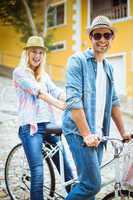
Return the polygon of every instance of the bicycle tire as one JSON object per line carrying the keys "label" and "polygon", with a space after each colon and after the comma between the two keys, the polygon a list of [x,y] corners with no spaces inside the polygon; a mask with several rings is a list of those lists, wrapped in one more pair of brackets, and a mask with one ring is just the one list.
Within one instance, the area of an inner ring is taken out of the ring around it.
{"label": "bicycle tire", "polygon": [[[30,173],[26,157],[21,143],[20,143],[13,148],[8,155],[5,165],[4,176],[5,174],[5,182],[7,190],[8,193],[11,199],[12,200],[29,200],[30,198]],[[50,158],[48,157],[43,160],[45,166],[44,176],[48,175],[47,180],[45,176],[44,178],[44,190],[45,200],[47,200],[54,196],[55,188],[55,175],[52,162]],[[48,178],[49,176],[49,180]],[[46,179],[46,183],[45,181]]]}
{"label": "bicycle tire", "polygon": [[[120,200],[124,200],[122,199],[127,200],[132,200],[133,198],[133,192],[129,192],[128,190],[122,190],[118,192],[119,196],[120,198],[121,196]],[[115,200],[116,199],[115,196],[115,192],[114,191],[110,193],[105,196],[102,200]]]}

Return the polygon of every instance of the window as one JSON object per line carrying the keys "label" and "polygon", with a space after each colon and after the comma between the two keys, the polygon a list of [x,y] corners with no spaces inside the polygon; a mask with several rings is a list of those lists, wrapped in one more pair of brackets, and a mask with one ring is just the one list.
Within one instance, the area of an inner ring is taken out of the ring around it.
{"label": "window", "polygon": [[127,0],[113,0],[112,3],[112,15],[113,13],[112,17],[113,19],[117,19],[127,17],[128,13],[127,15]]}
{"label": "window", "polygon": [[124,18],[128,17],[128,1],[126,0],[102,0],[96,1],[98,0],[94,0],[92,1],[91,2],[91,19],[92,19],[96,16],[100,15],[104,15],[110,18],[111,19],[115,20]]}
{"label": "window", "polygon": [[127,0],[113,0],[112,2],[113,6],[119,6],[121,4],[127,4]]}
{"label": "window", "polygon": [[65,4],[63,3],[61,4],[59,4],[55,6],[51,6],[48,8],[47,15],[47,26],[50,27],[57,26],[63,24],[64,24],[65,8]]}
{"label": "window", "polygon": [[65,48],[65,43],[64,42],[60,42],[52,45],[51,44],[50,51],[55,51],[64,50]]}

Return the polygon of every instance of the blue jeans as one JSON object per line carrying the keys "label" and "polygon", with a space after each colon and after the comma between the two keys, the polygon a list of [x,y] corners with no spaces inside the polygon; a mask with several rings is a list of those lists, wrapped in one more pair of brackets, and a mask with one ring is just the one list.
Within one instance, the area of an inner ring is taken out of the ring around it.
{"label": "blue jeans", "polygon": [[101,142],[98,147],[98,148],[84,146],[83,143],[83,139],[81,136],[74,134],[68,134],[67,136],[66,134],[66,139],[69,145],[74,160],[77,168],[78,177],[79,179],[79,183],[78,183],[74,186],[72,190],[68,195],[65,200],[93,200],[95,199],[95,195],[99,192],[101,186],[101,182],[100,165],[102,160],[103,150],[104,145]]}
{"label": "blue jeans", "polygon": [[[46,124],[44,123],[38,123],[38,131],[32,137],[30,134],[30,125],[25,125],[20,127],[19,130],[19,136],[22,142],[27,159],[29,164],[31,175],[31,185],[30,196],[31,200],[43,200],[43,164],[42,149],[42,145],[46,140],[55,145],[58,140],[59,139],[55,136],[50,136],[45,137],[45,130]],[[65,178],[66,180],[70,180],[73,176],[72,177],[72,172],[70,167],[68,163],[64,151],[64,162],[65,174]],[[59,168],[59,157],[58,152],[57,152],[53,159],[58,170],[60,171]]]}

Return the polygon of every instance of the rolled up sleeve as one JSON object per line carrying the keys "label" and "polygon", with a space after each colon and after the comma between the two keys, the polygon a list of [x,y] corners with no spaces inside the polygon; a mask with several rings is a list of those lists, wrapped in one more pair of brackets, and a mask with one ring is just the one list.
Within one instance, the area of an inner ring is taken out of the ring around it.
{"label": "rolled up sleeve", "polygon": [[67,104],[67,108],[72,109],[79,109],[83,108],[82,97],[82,77],[83,79],[82,75],[81,62],[79,58],[77,57],[71,57],[70,59],[69,57],[68,63],[67,78],[66,91],[67,101],[66,99]]}
{"label": "rolled up sleeve", "polygon": [[112,106],[120,106],[120,99],[119,99],[115,90],[115,87],[113,87],[113,95],[112,102]]}
{"label": "rolled up sleeve", "polygon": [[27,74],[27,72],[26,71],[21,69],[22,68],[16,68],[13,72],[13,81],[16,88],[18,87],[24,91],[32,95],[37,96],[40,89],[39,84],[38,86],[37,82],[32,75],[31,73],[31,75]]}

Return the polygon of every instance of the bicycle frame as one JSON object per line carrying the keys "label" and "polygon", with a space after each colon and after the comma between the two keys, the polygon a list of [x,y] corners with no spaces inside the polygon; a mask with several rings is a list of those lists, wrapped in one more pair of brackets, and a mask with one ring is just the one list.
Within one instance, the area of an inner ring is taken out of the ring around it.
{"label": "bicycle frame", "polygon": [[120,176],[120,160],[119,162],[120,156],[118,150],[120,149],[116,148],[115,149],[115,156],[114,154],[115,158],[115,183],[114,187],[115,191],[115,197],[118,197],[118,192],[121,188],[121,184],[120,181],[121,183]]}
{"label": "bicycle frame", "polygon": [[[115,197],[118,197],[118,193],[121,189],[120,168],[120,163],[121,153],[123,150],[123,143],[121,142],[121,145],[116,143],[112,142],[112,147],[113,145],[114,151],[113,158],[107,162],[103,165],[101,166],[101,170],[103,170],[107,165],[107,167],[114,162],[115,163],[114,166],[115,177],[111,180],[107,181],[106,183],[102,183],[102,187],[101,188],[105,187],[110,184],[114,182]],[[63,152],[63,141],[62,136],[63,135],[59,136],[59,140],[56,146],[52,148],[48,154],[46,155],[52,157],[58,150],[59,152],[59,158],[60,166],[61,172],[60,170],[61,184],[63,191],[66,185],[67,186],[71,184],[74,184],[78,182],[77,178],[75,178],[69,181],[65,182],[64,169],[63,165],[64,167]],[[106,138],[106,140],[115,141],[115,140],[122,141],[118,139],[112,138]],[[65,197],[67,195],[66,191],[65,193]]]}
{"label": "bicycle frame", "polygon": [[53,157],[55,153],[56,154],[59,150],[59,157],[60,173],[60,178],[62,190],[62,191],[66,192],[64,194],[65,197],[67,194],[67,193],[65,189],[66,186],[74,184],[77,182],[77,178],[73,178],[72,180],[66,181],[65,180],[65,174],[64,169],[63,165],[64,166],[63,151],[64,150],[63,147],[63,138],[62,140],[63,135],[58,136],[59,138],[59,139],[56,145],[57,146],[54,146],[50,145],[51,149],[49,150],[48,148],[48,151],[45,157],[46,159],[46,157],[50,157],[52,160],[52,155]]}
{"label": "bicycle frame", "polygon": [[114,151],[113,158],[107,162],[103,165],[101,166],[101,170],[102,170],[107,166],[108,168],[110,164],[111,165],[114,161],[114,177],[113,179],[108,181],[104,183],[102,183],[102,187],[101,188],[105,187],[110,184],[114,182],[115,197],[118,197],[118,192],[121,188],[121,184],[120,181],[121,183],[120,172],[120,158],[122,157],[121,153],[123,149],[123,144],[120,145],[120,146],[117,144],[112,144],[112,145],[114,149]]}
{"label": "bicycle frame", "polygon": [[[72,185],[78,182],[77,178],[75,178],[66,182],[65,183],[64,170],[64,162],[63,153],[64,149],[63,140],[63,135],[60,134],[58,141],[53,147],[52,144],[48,143],[44,144],[42,150],[43,156],[46,163],[48,175],[50,171],[50,175],[48,178],[50,177],[49,182],[49,183],[53,185],[48,186],[47,183],[44,188],[45,190],[46,188],[46,193],[45,193],[47,198],[52,200],[63,199],[67,194],[65,188],[66,186],[71,185]],[[17,145],[13,147],[13,148],[10,152],[7,158],[5,166],[5,179],[7,190],[11,198],[17,200],[16,195],[19,195],[15,192],[17,192],[16,187],[18,188],[18,186],[23,190],[25,191],[24,196],[27,195],[27,191],[29,194],[29,187],[30,181],[29,168],[27,164],[27,161],[23,158],[25,158],[22,146],[21,142],[20,144]],[[115,167],[114,165],[115,173],[115,181],[114,179],[101,185],[103,186],[101,187],[106,187],[106,185],[111,184],[109,183],[115,182],[114,188],[115,192],[110,193],[105,196],[104,200],[110,199],[110,195],[111,193],[111,197],[120,197],[121,194],[126,196],[124,197],[128,197],[128,196],[132,198],[133,196],[132,190],[123,190],[123,184],[121,187],[120,176],[120,158],[125,154],[121,154],[121,153],[123,149],[123,145],[121,145],[113,144],[114,150],[114,155],[112,159],[101,166],[102,171],[106,166],[108,166],[114,162],[115,162]],[[56,152],[59,152],[59,162],[60,168],[61,170],[59,176],[62,178],[59,178],[60,182],[61,188],[61,193],[55,191],[55,177],[54,164],[52,158]],[[16,175],[15,171],[15,175],[19,179],[15,179],[16,183],[12,181],[13,180],[14,181],[14,176],[12,176],[12,171],[13,173],[15,168],[16,172],[16,165],[20,169]],[[22,166],[19,160],[19,158],[22,162]],[[16,159],[15,164],[14,166],[14,159]],[[105,139],[107,140],[111,140],[110,138]],[[117,140],[112,138],[112,141]],[[15,183],[13,186],[12,188],[12,183]],[[17,165],[16,161],[18,161],[18,165]],[[20,194],[23,193],[21,190]],[[21,157],[21,155],[24,156],[24,157]],[[21,182],[23,183],[21,186]],[[131,192],[131,197],[130,195]]]}

